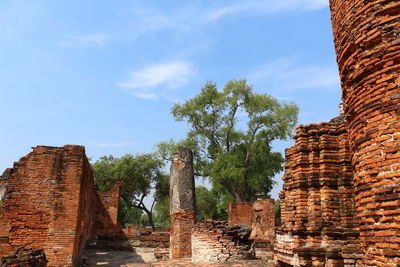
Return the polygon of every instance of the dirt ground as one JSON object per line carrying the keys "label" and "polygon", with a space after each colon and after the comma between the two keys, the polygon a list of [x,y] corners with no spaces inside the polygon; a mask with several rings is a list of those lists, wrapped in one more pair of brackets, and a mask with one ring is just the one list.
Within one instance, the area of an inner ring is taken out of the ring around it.
{"label": "dirt ground", "polygon": [[122,265],[133,264],[145,263],[156,260],[154,256],[154,248],[136,248],[134,252],[130,251],[117,251],[113,250],[93,249],[87,249],[84,253],[85,263],[86,261],[86,266],[92,267],[96,266],[111,267],[118,267]]}
{"label": "dirt ground", "polygon": [[190,259],[170,260],[157,262],[154,255],[154,248],[135,248],[135,252],[129,251],[122,251],[99,249],[87,249],[84,254],[86,264],[83,266],[88,267],[102,266],[105,267],[193,267],[228,267],[232,266],[239,267],[257,267],[261,266],[266,267],[271,267],[275,266],[270,260],[252,260],[227,263],[192,263]]}

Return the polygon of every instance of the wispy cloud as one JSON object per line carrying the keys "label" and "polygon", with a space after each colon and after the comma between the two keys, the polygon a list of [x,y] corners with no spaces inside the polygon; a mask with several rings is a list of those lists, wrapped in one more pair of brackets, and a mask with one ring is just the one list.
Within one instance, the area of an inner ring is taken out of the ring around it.
{"label": "wispy cloud", "polygon": [[110,34],[102,33],[97,33],[93,34],[89,34],[84,36],[77,36],[74,38],[82,44],[89,45],[104,45],[107,40],[111,39],[111,35]]}
{"label": "wispy cloud", "polygon": [[88,145],[93,147],[108,148],[125,147],[134,145],[134,142],[130,142],[112,143],[99,143],[90,141],[89,140]]}
{"label": "wispy cloud", "polygon": [[81,35],[67,36],[66,38],[60,42],[61,45],[70,46],[103,46],[105,45],[107,41],[111,40],[112,38],[111,34],[105,33],[92,33],[90,34],[85,35]]}
{"label": "wispy cloud", "polygon": [[303,65],[298,58],[293,57],[291,58],[281,58],[271,62],[269,62],[256,68],[249,74],[248,78],[251,83],[258,84],[262,83],[276,89],[285,90],[328,87],[340,86],[340,82],[336,66],[324,66]]}
{"label": "wispy cloud", "polygon": [[329,4],[329,0],[282,0],[278,1],[274,0],[249,0],[245,1],[239,1],[227,3],[223,7],[217,8],[209,12],[204,15],[204,21],[207,22],[215,21],[227,16],[242,15],[265,14],[269,14],[285,12],[292,11],[309,11],[316,10],[327,7]]}
{"label": "wispy cloud", "polygon": [[158,99],[168,90],[177,88],[187,83],[195,72],[193,65],[187,62],[181,61],[175,61],[171,62],[156,64],[132,72],[127,80],[122,82],[118,83],[119,87],[124,89],[136,97],[144,99]]}

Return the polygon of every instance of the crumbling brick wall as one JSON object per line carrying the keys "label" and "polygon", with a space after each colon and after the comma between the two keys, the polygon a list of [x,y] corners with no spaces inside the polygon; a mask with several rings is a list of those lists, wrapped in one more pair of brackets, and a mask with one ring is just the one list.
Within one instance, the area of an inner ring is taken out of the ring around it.
{"label": "crumbling brick wall", "polygon": [[5,194],[3,200],[3,210],[0,222],[0,257],[12,254],[20,247],[31,247],[35,249],[44,249],[47,258],[50,266],[76,266],[80,257],[87,239],[90,235],[94,200],[92,170],[86,157],[84,147],[68,145],[60,148],[42,146],[34,147],[32,152],[14,164],[13,168],[6,171],[2,178],[2,184],[5,188]]}
{"label": "crumbling brick wall", "polygon": [[232,225],[234,224],[238,224],[243,223],[249,226],[253,225],[252,224],[253,208],[253,203],[251,202],[230,202],[228,208],[228,223]]}
{"label": "crumbling brick wall", "polygon": [[230,225],[222,221],[207,220],[196,224],[196,225],[192,232],[192,262],[226,262],[255,258],[255,253],[253,243],[249,238],[251,232],[251,228],[243,224],[239,225]]}
{"label": "crumbling brick wall", "polygon": [[330,0],[330,6],[335,45],[342,87],[342,95],[348,127],[351,150],[353,154],[352,163],[355,171],[354,183],[357,217],[360,224],[361,245],[365,254],[363,261],[364,266],[400,266],[400,240],[399,236],[400,224],[400,80],[400,2],[396,0],[376,0],[372,1],[354,0]]}
{"label": "crumbling brick wall", "polygon": [[119,202],[121,190],[121,185],[117,184],[108,191],[103,193],[99,192],[95,192],[95,197],[96,201],[94,214],[92,236],[94,237],[98,235],[113,235],[122,234],[122,230],[118,220],[118,214]]}
{"label": "crumbling brick wall", "polygon": [[354,218],[354,199],[352,187],[353,178],[347,132],[343,118],[339,117],[327,123],[315,124],[304,126],[298,126],[296,133],[294,146],[286,150],[286,158],[283,190],[280,195],[281,201],[281,216],[282,226],[278,229],[275,247],[275,258],[281,262],[295,266],[313,266],[317,264],[338,264],[342,266],[353,266],[360,255],[358,249],[358,236],[357,225]]}
{"label": "crumbling brick wall", "polygon": [[260,245],[261,246],[267,248],[272,248],[274,243],[275,235],[275,201],[272,199],[258,199],[253,203],[252,208],[252,219],[251,217],[252,225],[251,223],[252,230],[251,234],[250,239],[256,240],[256,246]]}
{"label": "crumbling brick wall", "polygon": [[31,248],[22,248],[17,250],[15,254],[10,256],[4,257],[0,260],[0,267],[45,267],[47,266],[47,262],[45,254],[43,250],[42,249],[36,250],[35,250]]}

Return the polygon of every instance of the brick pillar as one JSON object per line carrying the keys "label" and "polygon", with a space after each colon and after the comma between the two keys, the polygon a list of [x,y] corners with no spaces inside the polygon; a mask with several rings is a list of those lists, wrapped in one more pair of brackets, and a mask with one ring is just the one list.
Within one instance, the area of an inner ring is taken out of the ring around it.
{"label": "brick pillar", "polygon": [[195,200],[195,188],[192,152],[186,148],[180,147],[177,153],[174,154],[171,168],[170,191],[170,213],[171,217],[170,248],[170,256],[172,259],[181,258],[186,258],[191,257],[191,232],[196,222],[196,213],[195,209],[196,205]]}
{"label": "brick pillar", "polygon": [[360,238],[363,251],[363,266],[400,266],[400,241],[399,237],[400,225],[400,85],[400,2],[396,0],[389,1],[369,0],[330,0],[330,6],[335,45],[342,87],[342,94],[349,135],[354,173],[355,207],[360,227]]}

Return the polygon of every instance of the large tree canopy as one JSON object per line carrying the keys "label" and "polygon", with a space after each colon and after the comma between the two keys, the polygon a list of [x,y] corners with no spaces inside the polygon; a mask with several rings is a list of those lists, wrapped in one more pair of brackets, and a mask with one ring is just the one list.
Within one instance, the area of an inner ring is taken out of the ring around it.
{"label": "large tree canopy", "polygon": [[[228,193],[237,201],[253,201],[257,193],[268,194],[272,188],[274,175],[281,171],[284,159],[280,153],[271,151],[271,142],[277,139],[285,139],[292,135],[297,119],[298,109],[297,105],[290,103],[281,103],[270,95],[254,93],[251,86],[247,84],[246,80],[234,80],[227,83],[222,91],[218,91],[216,84],[212,82],[207,82],[198,95],[181,104],[176,104],[171,111],[177,121],[187,121],[190,127],[187,138],[184,142],[195,151],[196,166],[196,175],[210,178],[213,188]],[[164,142],[159,145],[160,151],[164,150],[164,155],[168,147],[173,147],[172,143]]]}
{"label": "large tree canopy", "polygon": [[[134,156],[130,154],[126,154],[120,158],[115,158],[111,156],[107,157],[102,157],[92,165],[94,171],[95,185],[98,190],[103,191],[109,190],[113,185],[117,183],[121,184],[121,207],[126,207],[122,212],[127,215],[122,217],[133,216],[137,213],[128,210],[134,208],[140,209],[148,215],[149,223],[154,227],[152,212],[154,204],[158,199],[168,196],[169,184],[168,176],[161,171],[165,163],[153,154],[141,154]],[[153,195],[153,204],[147,208],[144,202],[145,197],[149,196],[152,189],[156,189]]]}

